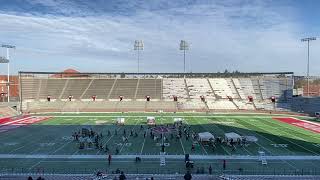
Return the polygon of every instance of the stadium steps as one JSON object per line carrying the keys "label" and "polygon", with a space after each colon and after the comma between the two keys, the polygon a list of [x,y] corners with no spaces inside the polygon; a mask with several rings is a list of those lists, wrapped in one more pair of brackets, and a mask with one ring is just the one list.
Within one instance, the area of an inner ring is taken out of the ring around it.
{"label": "stadium steps", "polygon": [[257,79],[257,83],[259,92],[262,100],[264,99],[263,96],[261,88],[261,84],[259,79]]}
{"label": "stadium steps", "polygon": [[134,99],[136,99],[139,87],[140,82],[140,78],[138,78],[138,79],[135,91]]}
{"label": "stadium steps", "polygon": [[206,101],[201,101],[203,102],[205,106],[207,111],[209,111],[209,107]]}
{"label": "stadium steps", "polygon": [[65,91],[69,81],[69,79],[67,79],[63,88],[59,96],[59,99],[61,99],[61,98],[64,93],[64,91]]}
{"label": "stadium steps", "polygon": [[186,79],[184,78],[185,89],[187,93],[188,99],[189,101],[190,99],[190,94],[187,83]]}
{"label": "stadium steps", "polygon": [[212,86],[212,84],[211,84],[209,79],[207,77],[207,81],[215,97],[215,99],[219,99],[219,97],[215,92]]}
{"label": "stadium steps", "polygon": [[110,99],[110,97],[114,88],[116,83],[117,83],[118,78],[117,77],[114,81],[112,86],[107,97],[107,99]]}
{"label": "stadium steps", "polygon": [[94,79],[92,79],[89,83],[87,87],[80,96],[79,99],[82,99],[83,97],[84,96],[91,85],[93,83]]}
{"label": "stadium steps", "polygon": [[231,101],[233,104],[237,109],[238,110],[239,110],[239,106],[233,101]]}
{"label": "stadium steps", "polygon": [[252,101],[252,104],[254,108],[254,110],[257,110],[257,108],[254,101]]}
{"label": "stadium steps", "polygon": [[41,90],[42,81],[44,80],[40,79],[39,81],[39,85],[36,97],[36,99],[39,99],[40,94]]}
{"label": "stadium steps", "polygon": [[239,99],[242,99],[238,90],[236,87],[236,86],[232,77],[231,80],[232,85],[236,92]]}
{"label": "stadium steps", "polygon": [[[253,96],[253,98],[258,100],[262,100],[263,96],[262,97],[262,92],[257,78],[252,79],[251,77],[250,81],[251,80],[253,90],[254,96],[252,94],[251,96]],[[250,97],[250,93],[249,95]]]}

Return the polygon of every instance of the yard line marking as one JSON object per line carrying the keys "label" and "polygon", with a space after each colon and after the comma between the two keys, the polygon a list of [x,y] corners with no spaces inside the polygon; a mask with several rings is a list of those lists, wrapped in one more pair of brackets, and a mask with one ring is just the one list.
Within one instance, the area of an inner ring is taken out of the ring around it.
{"label": "yard line marking", "polygon": [[[302,146],[301,145],[291,141],[289,139],[285,139],[280,136],[279,137],[279,138],[284,140],[290,142],[290,143],[300,147],[301,148],[312,153],[316,155],[320,155],[318,153],[314,152],[313,151],[306,148]],[[263,124],[272,128],[273,129],[279,130],[278,129],[278,128],[271,126],[265,123],[263,123]],[[295,137],[297,137],[297,136],[287,133],[289,132],[282,131],[281,132],[291,135]]]}
{"label": "yard line marking", "polygon": [[[320,140],[320,135],[319,137],[316,133],[314,136],[314,133],[308,134],[305,133],[310,131],[301,131],[301,132],[297,130],[299,129],[295,128],[291,128],[287,126],[284,125],[286,124],[280,124],[280,126],[286,128],[284,129],[288,129],[288,130],[296,132],[302,134],[306,136],[311,136],[311,137],[316,139],[319,140]],[[279,125],[279,124],[273,122],[276,122],[274,121],[270,121],[270,123],[274,124]],[[298,137],[300,141],[301,140],[306,141],[305,139]],[[294,127],[300,127],[298,126],[291,126]],[[288,123],[287,123],[289,125],[293,125]]]}
{"label": "yard line marking", "polygon": [[[207,156],[208,154],[204,147],[202,143],[200,143],[200,144],[202,148],[206,154]],[[198,124],[205,129],[207,129],[201,125],[198,121],[196,121],[197,123]],[[186,121],[186,122],[188,125],[190,124]],[[190,117],[193,119],[194,119],[194,117]]]}
{"label": "yard line marking", "polygon": [[[105,147],[107,143],[111,140],[112,137],[114,137],[114,133],[113,135],[111,135],[109,139],[104,143],[103,142],[103,147]],[[97,151],[96,155],[100,153],[101,151],[102,150],[98,150],[98,153]],[[118,131],[120,128],[121,127],[117,127],[116,131]],[[107,128],[108,127],[106,127],[102,129],[102,131]]]}
{"label": "yard line marking", "polygon": [[184,154],[186,154],[183,144],[181,139],[180,137],[180,141]]}
{"label": "yard line marking", "polygon": [[[292,167],[295,168],[295,166],[294,166],[290,163],[284,160],[280,160]],[[262,135],[258,133],[254,133],[257,134],[264,138],[273,143],[276,143],[274,142]],[[297,154],[293,152],[288,149],[283,147],[282,149],[284,149],[291,153],[295,154]],[[260,119],[260,123],[262,121],[263,121],[262,119],[261,121],[262,117],[257,117],[255,118]],[[257,127],[259,129],[261,129],[259,126],[252,124],[252,126]],[[244,126],[248,128],[247,126],[243,125]],[[267,125],[265,123],[262,124]],[[263,147],[265,149],[262,145],[260,146]],[[262,132],[264,132],[263,130]]]}
{"label": "yard line marking", "polygon": [[[105,147],[108,142],[114,137],[114,133],[113,136],[112,134],[104,144],[103,142],[103,147]],[[99,150],[96,154],[96,155],[100,153],[102,151]],[[117,131],[121,128],[119,127],[115,130]]]}
{"label": "yard line marking", "polygon": [[[277,144],[277,143],[264,136],[259,133],[258,133],[253,130],[251,129],[253,128],[248,127],[248,124],[257,128],[258,129],[262,130],[263,133],[264,131],[264,130],[258,126],[253,124],[250,124],[245,121],[244,122],[243,120],[241,124],[245,127],[252,130],[252,131],[255,135],[259,136],[273,144]],[[266,151],[271,154],[274,154],[267,148],[266,148],[260,144],[256,142],[256,144],[257,144],[261,147]],[[280,148],[285,150],[291,153],[291,154],[295,154],[295,153],[285,148],[281,147]],[[247,125],[244,125],[245,124]]]}
{"label": "yard line marking", "polygon": [[29,166],[29,170],[33,169],[35,167],[41,163],[43,161],[41,160],[31,166],[30,168]]}
{"label": "yard line marking", "polygon": [[[135,129],[139,121],[140,122],[142,119],[139,118],[132,129],[130,130],[133,131]],[[119,152],[119,154],[120,154],[125,145],[124,142]],[[127,138],[129,141],[130,136]]]}
{"label": "yard line marking", "polygon": [[[58,148],[53,151],[52,151],[47,154],[52,154],[56,152],[57,152],[57,151],[62,149],[62,147],[64,147],[72,142],[72,141],[67,142],[69,143],[65,143]],[[42,158],[39,162],[34,164],[34,165],[29,168],[30,169],[31,169],[37,166],[38,165],[43,161],[47,159],[48,158]],[[34,151],[35,152],[41,149],[41,147],[37,149],[36,150],[31,152],[32,155]],[[60,136],[56,138],[54,139],[56,140],[61,138]],[[79,122],[80,120],[81,119],[77,120],[74,122]],[[55,141],[55,142],[59,142],[59,141]],[[61,139],[60,141],[61,142]]]}
{"label": "yard line marking", "polygon": [[[219,146],[229,155],[231,155],[231,154],[223,145]],[[226,132],[220,128],[215,124],[213,123],[214,126],[218,128],[216,129],[220,129],[222,132]],[[207,120],[209,119],[207,118],[206,118]]]}
{"label": "yard line marking", "polygon": [[68,141],[70,142],[65,143],[61,146],[52,152],[50,153],[53,154],[54,154],[63,148],[67,145],[71,143],[73,141]]}
{"label": "yard line marking", "polygon": [[[64,147],[72,142],[73,141],[70,141],[66,143],[65,142],[61,140],[61,136],[56,136],[58,137],[54,138],[54,140],[50,142],[54,142],[58,144],[58,143],[62,141],[63,143],[59,148],[55,148],[54,150],[49,152],[48,154],[56,153],[57,151],[63,149],[60,147]],[[34,152],[41,150],[39,149],[41,149],[45,147],[38,147],[38,148],[31,152],[32,155]],[[74,123],[80,122],[82,120],[80,119],[76,120],[75,119]],[[63,125],[66,126],[73,126],[71,125]],[[39,141],[40,140],[36,141],[39,142]]]}
{"label": "yard line marking", "polygon": [[141,156],[144,148],[145,142],[147,137],[145,137],[142,145],[141,152],[140,150],[140,154]]}

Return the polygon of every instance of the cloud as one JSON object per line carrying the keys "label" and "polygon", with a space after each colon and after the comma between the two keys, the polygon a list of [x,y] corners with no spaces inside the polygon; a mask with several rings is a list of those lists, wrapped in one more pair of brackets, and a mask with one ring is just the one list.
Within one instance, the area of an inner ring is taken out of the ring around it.
{"label": "cloud", "polygon": [[[215,2],[197,1],[147,1],[96,1],[96,3],[68,1],[56,1],[52,0],[40,1],[33,0],[22,10],[9,9],[0,13],[0,35],[5,42],[17,45],[14,58],[14,70],[53,71],[58,71],[71,66],[83,71],[122,72],[136,72],[137,55],[133,50],[133,42],[137,39],[144,40],[145,48],[141,55],[141,68],[143,72],[179,72],[183,71],[182,54],[178,46],[181,39],[187,40],[190,44],[190,49],[187,53],[188,69],[194,72],[210,72],[223,71],[224,69],[246,71],[260,71],[264,72],[277,71],[294,71],[299,74],[305,73],[306,46],[299,41],[302,29],[300,23],[295,21],[295,7],[281,6],[262,1],[243,1],[235,3],[234,1]],[[316,59],[320,54],[313,49],[319,47],[319,43],[315,41],[312,45],[312,59]],[[39,7],[45,7],[46,11],[26,11],[30,6]],[[311,70],[315,75],[320,62],[312,61],[313,65]]]}

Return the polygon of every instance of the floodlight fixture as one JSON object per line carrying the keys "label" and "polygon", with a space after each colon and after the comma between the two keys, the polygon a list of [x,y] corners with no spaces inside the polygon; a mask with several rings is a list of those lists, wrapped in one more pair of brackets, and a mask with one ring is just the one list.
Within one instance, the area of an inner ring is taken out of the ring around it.
{"label": "floodlight fixture", "polygon": [[316,37],[309,37],[301,39],[302,42],[307,42],[307,96],[310,96],[310,78],[309,74],[310,58],[310,41],[312,41],[316,40]]}
{"label": "floodlight fixture", "polygon": [[137,57],[138,55],[138,71],[137,71],[139,74],[140,70],[140,51],[144,50],[144,44],[142,40],[135,40],[134,46],[134,50],[138,52],[137,55],[138,53]]}
{"label": "floodlight fixture", "polygon": [[180,43],[180,51],[181,49],[184,53],[184,57],[183,55],[184,59],[184,74],[186,71],[186,66],[185,63],[186,65],[185,61],[186,51],[189,50],[189,46],[188,42],[184,41],[186,40],[181,40]]}
{"label": "floodlight fixture", "polygon": [[9,62],[10,56],[9,52],[10,54],[10,49],[14,49],[17,47],[12,45],[6,44],[2,44],[1,46],[2,48],[6,48],[7,52],[7,54],[6,59],[2,58],[0,63],[7,63],[7,101],[10,102],[10,64]]}

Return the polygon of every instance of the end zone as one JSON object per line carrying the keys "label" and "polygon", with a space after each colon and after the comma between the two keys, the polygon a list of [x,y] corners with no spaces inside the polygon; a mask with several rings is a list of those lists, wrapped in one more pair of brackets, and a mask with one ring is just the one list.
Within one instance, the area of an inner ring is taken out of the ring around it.
{"label": "end zone", "polygon": [[316,133],[320,133],[320,124],[311,122],[298,119],[290,117],[275,117],[271,118],[288,124],[289,124],[311,131]]}
{"label": "end zone", "polygon": [[1,118],[0,121],[0,133],[3,132],[23,126],[33,124],[42,121],[47,120],[51,118],[50,116],[45,116],[37,117],[25,115],[23,116],[15,117],[11,117]]}

